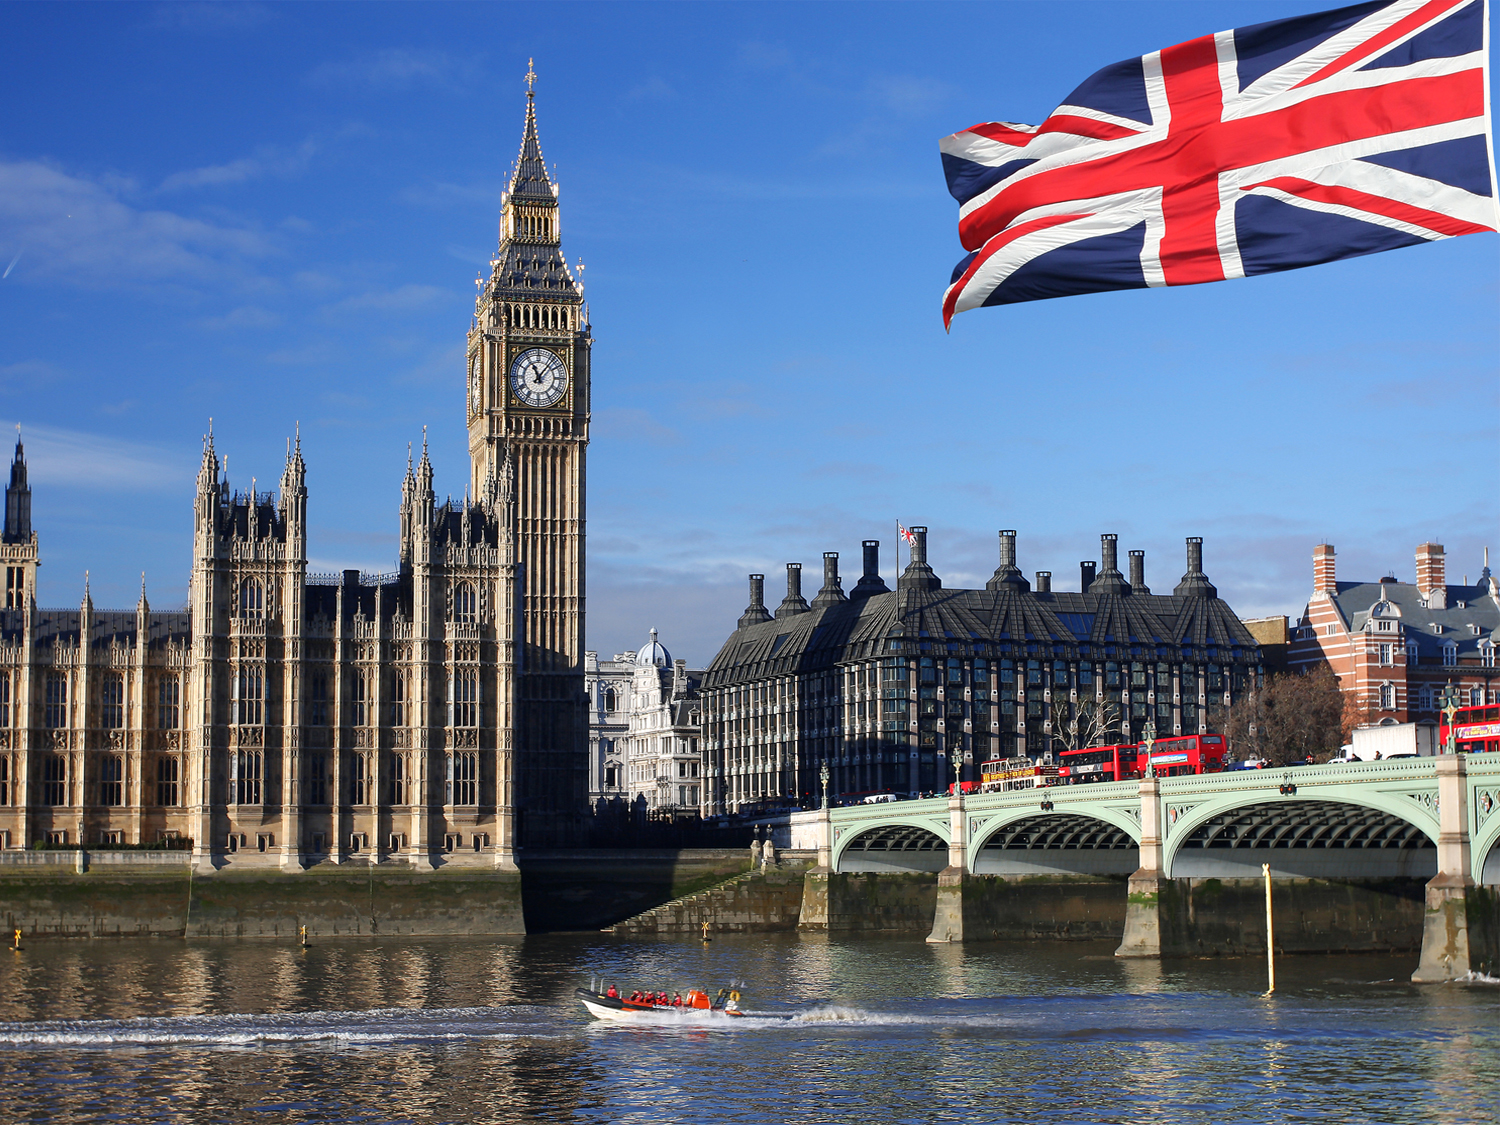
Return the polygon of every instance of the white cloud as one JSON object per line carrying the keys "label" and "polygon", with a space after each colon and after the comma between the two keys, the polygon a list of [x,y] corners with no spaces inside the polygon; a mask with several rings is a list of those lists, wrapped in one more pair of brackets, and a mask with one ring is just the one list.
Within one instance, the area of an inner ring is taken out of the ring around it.
{"label": "white cloud", "polygon": [[214,331],[247,328],[261,328],[270,327],[280,323],[280,316],[258,306],[241,306],[222,315],[203,318],[199,322],[201,326]]}
{"label": "white cloud", "polygon": [[335,86],[389,89],[407,89],[417,85],[424,85],[454,88],[467,84],[478,75],[477,69],[472,63],[454,58],[443,51],[426,49],[387,48],[379,51],[363,52],[345,60],[320,64],[308,74],[307,81],[314,86]]}
{"label": "white cloud", "polygon": [[25,247],[29,275],[99,288],[200,278],[220,274],[241,260],[269,255],[275,248],[260,232],[212,223],[163,210],[143,210],[121,200],[122,185],[109,185],[67,173],[50,164],[34,161],[0,161],[0,242]]}
{"label": "white cloud", "polygon": [[391,290],[372,291],[350,297],[329,306],[329,311],[340,312],[368,309],[384,311],[407,311],[428,306],[438,301],[452,301],[455,295],[439,287],[410,283]]}
{"label": "white cloud", "polygon": [[174,491],[192,482],[197,467],[196,460],[186,463],[181,457],[171,458],[156,447],[73,430],[24,425],[21,434],[25,450],[30,482],[34,485],[76,487],[115,492]]}

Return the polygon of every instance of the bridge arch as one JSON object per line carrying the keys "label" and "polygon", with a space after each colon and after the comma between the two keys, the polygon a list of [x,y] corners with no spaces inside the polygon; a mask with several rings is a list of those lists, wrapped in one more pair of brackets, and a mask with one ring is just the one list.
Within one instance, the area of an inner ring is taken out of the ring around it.
{"label": "bridge arch", "polygon": [[1139,867],[1139,826],[1126,816],[1111,810],[1062,808],[1043,812],[1033,807],[1010,810],[978,825],[969,840],[968,867],[974,874],[1133,874]]}
{"label": "bridge arch", "polygon": [[948,825],[935,821],[902,820],[849,826],[842,831],[841,838],[835,841],[832,862],[834,872],[937,873],[948,864]]}
{"label": "bridge arch", "polygon": [[1400,794],[1362,794],[1358,799],[1312,792],[1301,795],[1239,794],[1188,806],[1167,803],[1162,873],[1173,878],[1258,878],[1263,863],[1271,863],[1273,876],[1321,878],[1431,877],[1437,870],[1436,840],[1439,824],[1419,803]]}
{"label": "bridge arch", "polygon": [[1471,808],[1471,823],[1477,823],[1477,830],[1471,830],[1471,853],[1472,879],[1481,884],[1500,884],[1500,787],[1475,786],[1474,804]]}

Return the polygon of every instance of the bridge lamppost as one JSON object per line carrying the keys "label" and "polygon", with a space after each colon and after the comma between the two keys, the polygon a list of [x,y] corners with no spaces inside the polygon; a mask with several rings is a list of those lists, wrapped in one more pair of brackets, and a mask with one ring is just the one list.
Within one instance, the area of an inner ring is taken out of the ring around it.
{"label": "bridge lamppost", "polygon": [[830,778],[830,769],[826,758],[821,765],[819,773],[822,789],[822,808],[828,808],[828,789]]}
{"label": "bridge lamppost", "polygon": [[1157,777],[1151,754],[1156,734],[1156,728],[1154,722],[1148,720],[1143,728],[1143,741],[1146,748],[1147,764],[1145,777]]}
{"label": "bridge lamppost", "polygon": [[1454,724],[1454,719],[1456,712],[1459,708],[1459,696],[1458,691],[1454,684],[1450,683],[1445,687],[1441,700],[1442,706],[1441,710],[1446,720],[1447,732],[1445,743],[1445,752],[1450,755],[1456,753],[1456,734]]}

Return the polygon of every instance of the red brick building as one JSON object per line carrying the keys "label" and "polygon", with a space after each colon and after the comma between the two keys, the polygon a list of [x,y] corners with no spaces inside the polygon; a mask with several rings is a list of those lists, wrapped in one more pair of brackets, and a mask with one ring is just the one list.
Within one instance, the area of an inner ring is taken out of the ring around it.
{"label": "red brick building", "polygon": [[1364,723],[1403,722],[1437,718],[1443,693],[1450,684],[1459,689],[1461,706],[1496,702],[1500,671],[1496,666],[1496,648],[1500,641],[1500,581],[1491,575],[1487,559],[1476,585],[1446,583],[1444,547],[1431,541],[1416,548],[1416,583],[1401,582],[1390,576],[1376,581],[1338,582],[1334,546],[1320,543],[1313,551],[1314,591],[1291,634],[1288,666],[1302,671],[1324,662],[1338,675],[1342,690],[1352,697]]}

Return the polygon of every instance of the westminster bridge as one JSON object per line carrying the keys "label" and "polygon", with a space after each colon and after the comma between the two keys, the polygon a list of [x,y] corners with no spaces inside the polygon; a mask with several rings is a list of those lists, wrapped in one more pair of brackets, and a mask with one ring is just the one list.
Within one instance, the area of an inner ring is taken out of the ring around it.
{"label": "westminster bridge", "polygon": [[793,815],[792,834],[819,852],[804,901],[802,927],[856,929],[877,926],[905,908],[926,914],[937,875],[930,942],[1012,937],[1121,935],[1120,956],[1265,950],[1262,865],[1267,863],[1278,890],[1277,946],[1293,949],[1401,949],[1401,934],[1421,934],[1421,959],[1415,980],[1448,980],[1495,967],[1500,957],[1500,753],[1230,772],[856,805]]}

